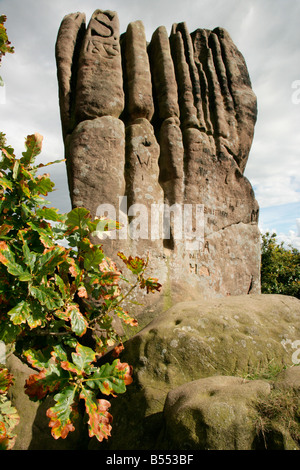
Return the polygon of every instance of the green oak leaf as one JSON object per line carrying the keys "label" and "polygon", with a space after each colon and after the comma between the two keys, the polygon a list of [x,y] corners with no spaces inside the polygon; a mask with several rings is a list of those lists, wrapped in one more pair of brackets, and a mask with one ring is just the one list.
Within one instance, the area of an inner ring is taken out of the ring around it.
{"label": "green oak leaf", "polygon": [[71,323],[71,328],[74,333],[78,336],[80,337],[84,335],[86,331],[88,325],[87,321],[82,314],[77,306],[76,305],[70,310],[69,315]]}
{"label": "green oak leaf", "polygon": [[14,307],[8,311],[8,314],[11,320],[15,325],[19,325],[23,323],[26,323],[28,318],[31,314],[30,305],[29,303],[23,300],[22,300]]}
{"label": "green oak leaf", "polygon": [[93,389],[98,388],[103,394],[107,395],[112,394],[121,394],[126,391],[126,387],[124,375],[122,371],[118,368],[119,360],[115,360],[112,364],[106,363],[104,364],[96,371],[90,376],[87,383],[88,387]]}
{"label": "green oak leaf", "polygon": [[53,310],[57,309],[62,306],[64,302],[59,293],[50,288],[51,287],[40,285],[42,286],[36,287],[38,286],[29,286],[29,293],[43,305],[45,305],[49,310]]}

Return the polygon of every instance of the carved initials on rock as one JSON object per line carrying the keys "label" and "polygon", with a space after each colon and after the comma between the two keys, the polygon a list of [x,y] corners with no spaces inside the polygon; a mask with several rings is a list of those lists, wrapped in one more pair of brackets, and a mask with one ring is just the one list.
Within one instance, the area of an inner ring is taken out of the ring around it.
{"label": "carved initials on rock", "polygon": [[103,57],[108,58],[112,58],[120,53],[120,50],[118,38],[115,35],[113,22],[115,15],[110,14],[107,12],[100,14],[94,18],[91,22],[90,27],[90,38],[87,42],[86,47],[86,52],[92,54],[98,54]]}
{"label": "carved initials on rock", "polygon": [[86,50],[87,53],[94,54],[98,54],[109,59],[119,54],[119,48],[117,42],[117,40],[115,44],[107,43],[102,42],[104,41],[94,39],[90,39],[87,43]]}
{"label": "carved initials on rock", "polygon": [[190,273],[192,273],[198,275],[199,277],[204,276],[208,277],[210,274],[209,269],[205,266],[199,263],[190,263],[189,266]]}
{"label": "carved initials on rock", "polygon": [[[108,38],[112,36],[113,36],[114,32],[113,28],[111,25],[107,24],[99,18],[106,16],[111,22],[114,17],[114,15],[110,15],[106,13],[102,13],[104,14],[99,15],[99,17],[95,17],[94,20],[93,24],[91,28],[91,34],[92,36],[96,35],[100,36],[104,38]],[[109,31],[109,33],[107,34],[103,33],[103,27]]]}
{"label": "carved initials on rock", "polygon": [[142,155],[137,154],[137,157],[138,161],[142,168],[146,167],[148,170],[152,168],[152,160],[151,155]]}

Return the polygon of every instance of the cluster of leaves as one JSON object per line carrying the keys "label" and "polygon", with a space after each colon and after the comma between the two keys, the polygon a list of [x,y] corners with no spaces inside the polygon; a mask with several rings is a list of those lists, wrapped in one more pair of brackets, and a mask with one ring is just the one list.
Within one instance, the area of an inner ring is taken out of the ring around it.
{"label": "cluster of leaves", "polygon": [[15,426],[19,423],[19,416],[16,409],[12,405],[7,395],[9,389],[13,382],[13,377],[6,368],[0,368],[0,450],[6,450],[10,449],[14,446],[16,435],[14,434],[14,430]]}
{"label": "cluster of leaves", "polygon": [[[2,159],[0,163],[0,339],[7,344],[15,344],[15,353],[37,371],[25,383],[26,394],[33,400],[42,400],[51,394],[56,402],[47,412],[53,438],[64,438],[72,431],[78,414],[79,402],[83,399],[88,417],[89,437],[96,436],[99,442],[110,435],[112,417],[108,411],[111,403],[102,397],[124,393],[132,380],[132,369],[127,363],[121,363],[118,356],[123,347],[122,340],[113,328],[113,316],[117,315],[122,321],[133,326],[138,323],[122,307],[122,303],[135,287],[145,288],[149,292],[159,291],[161,286],[156,279],[144,277],[148,261],[119,254],[126,266],[135,276],[135,282],[130,282],[104,253],[101,245],[91,243],[92,235],[108,229],[110,222],[103,219],[92,219],[90,212],[84,208],[75,208],[67,214],[60,214],[57,209],[46,207],[45,197],[53,188],[54,184],[47,173],[37,174],[44,164],[35,165],[36,156],[41,152],[42,137],[38,134],[28,136],[25,143],[27,149],[18,160],[12,148],[6,145],[3,133],[0,137],[2,144]],[[99,365],[99,360],[110,348],[114,348],[115,359],[112,364],[106,363]],[[122,280],[130,284],[127,291],[123,293]]]}
{"label": "cluster of leaves", "polygon": [[[7,53],[12,53],[14,52],[14,48],[10,45],[11,43],[8,39],[6,28],[5,28],[4,24],[8,18],[4,15],[0,15],[0,65],[1,63],[2,57]],[[3,86],[3,82],[0,76],[0,85]]]}
{"label": "cluster of leaves", "polygon": [[261,284],[262,292],[265,293],[272,294],[270,293],[288,295],[300,298],[300,251],[292,247],[286,248],[283,243],[279,244],[276,240],[276,233],[271,234],[268,232],[262,236],[261,255]]}

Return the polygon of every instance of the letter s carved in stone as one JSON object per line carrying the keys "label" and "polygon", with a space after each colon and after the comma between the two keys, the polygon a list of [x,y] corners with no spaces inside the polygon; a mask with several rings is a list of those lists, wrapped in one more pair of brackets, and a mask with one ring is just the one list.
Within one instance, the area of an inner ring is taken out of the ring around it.
{"label": "letter s carved in stone", "polygon": [[90,25],[89,32],[90,37],[86,44],[86,52],[92,54],[97,54],[108,59],[113,57],[120,53],[119,43],[118,39],[115,35],[114,28],[114,22],[113,22],[115,15],[109,12],[101,12],[92,19]]}

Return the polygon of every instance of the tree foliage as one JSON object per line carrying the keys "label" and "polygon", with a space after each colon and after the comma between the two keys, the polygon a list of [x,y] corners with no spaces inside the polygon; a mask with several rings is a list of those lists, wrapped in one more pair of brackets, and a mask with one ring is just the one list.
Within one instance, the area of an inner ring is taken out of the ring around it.
{"label": "tree foliage", "polygon": [[[5,21],[6,23],[7,17],[4,15],[0,15],[0,64],[1,66],[1,61],[3,56],[7,53],[13,53],[15,48],[11,46],[11,42],[8,40],[7,31],[4,25]],[[1,76],[0,79],[0,85],[3,86],[3,82]]]}
{"label": "tree foliage", "polygon": [[286,248],[283,243],[278,243],[276,239],[276,233],[271,234],[268,232],[262,236],[261,254],[261,283],[262,293],[271,293],[288,295],[300,298],[300,251],[292,247]]}
{"label": "tree foliage", "polygon": [[[127,324],[134,326],[138,323],[122,306],[124,299],[137,287],[152,293],[162,288],[157,279],[144,277],[148,261],[137,257],[127,257],[122,253],[117,253],[136,280],[130,282],[105,254],[101,245],[91,243],[92,235],[108,229],[112,225],[105,219],[92,218],[88,209],[80,207],[61,215],[56,208],[46,206],[45,196],[54,189],[48,173],[39,174],[38,170],[48,165],[36,165],[35,161],[42,149],[42,136],[36,134],[28,136],[25,142],[26,149],[20,159],[16,158],[13,149],[5,144],[5,136],[1,133],[2,159],[0,163],[0,339],[6,344],[15,344],[15,354],[37,371],[26,380],[25,390],[30,399],[42,401],[51,394],[55,403],[47,412],[52,435],[55,439],[64,438],[74,429],[80,401],[84,403],[88,417],[89,437],[96,436],[100,442],[110,436],[112,417],[109,412],[110,402],[104,398],[124,393],[132,380],[132,368],[126,363],[121,363],[117,355],[123,348],[122,339],[113,328],[113,315],[117,316]],[[116,359],[111,363],[99,364],[99,359],[113,346]],[[0,432],[6,437],[6,422],[0,415]],[[129,287],[125,292],[122,281]]]}
{"label": "tree foliage", "polygon": [[8,397],[8,392],[10,387],[13,383],[13,376],[9,372],[7,368],[0,368],[0,450],[11,449],[14,445],[16,437],[14,429],[19,422],[19,416],[17,410],[12,406],[11,402]]}

